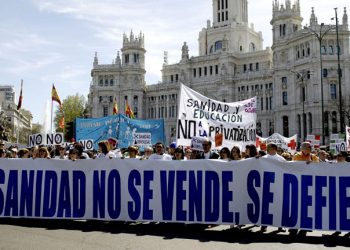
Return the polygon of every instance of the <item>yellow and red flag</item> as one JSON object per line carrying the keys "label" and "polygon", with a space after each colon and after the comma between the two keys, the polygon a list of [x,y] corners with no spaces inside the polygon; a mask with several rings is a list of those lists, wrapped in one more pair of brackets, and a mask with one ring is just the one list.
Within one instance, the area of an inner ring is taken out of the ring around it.
{"label": "yellow and red flag", "polygon": [[18,101],[17,110],[20,110],[22,105],[22,101],[23,97],[22,93],[23,85],[23,80],[21,80],[21,89],[19,99]]}
{"label": "yellow and red flag", "polygon": [[119,110],[118,112],[118,105],[116,99],[114,102],[113,111],[113,115],[114,115],[118,114]]}
{"label": "yellow and red flag", "polygon": [[62,129],[64,129],[65,125],[65,120],[63,115],[61,119],[59,122],[59,127]]}
{"label": "yellow and red flag", "polygon": [[61,102],[56,89],[54,85],[53,84],[52,90],[52,94],[51,92],[52,96],[52,101],[57,101],[55,102],[59,103],[60,106],[62,106]]}
{"label": "yellow and red flag", "polygon": [[127,102],[126,100],[125,105],[125,115],[130,118],[133,119],[135,119],[135,116],[133,112]]}

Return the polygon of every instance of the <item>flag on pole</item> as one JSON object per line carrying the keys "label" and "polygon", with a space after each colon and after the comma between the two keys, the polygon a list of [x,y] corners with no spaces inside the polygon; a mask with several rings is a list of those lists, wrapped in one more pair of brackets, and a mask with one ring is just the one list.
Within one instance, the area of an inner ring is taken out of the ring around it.
{"label": "flag on pole", "polygon": [[114,115],[118,114],[119,110],[118,112],[118,105],[116,99],[114,102],[113,111],[113,115]]}
{"label": "flag on pole", "polygon": [[17,110],[20,110],[22,105],[22,101],[23,97],[22,92],[23,84],[23,80],[21,80],[21,89],[19,99],[18,101]]}
{"label": "flag on pole", "polygon": [[55,102],[59,103],[60,106],[62,106],[60,99],[54,85],[53,84],[52,91],[52,101],[57,101]]}
{"label": "flag on pole", "polygon": [[133,112],[127,102],[126,100],[125,105],[125,115],[130,118],[133,119],[135,119],[135,116]]}
{"label": "flag on pole", "polygon": [[63,115],[59,122],[59,127],[62,129],[66,128],[65,127],[65,122],[64,115]]}

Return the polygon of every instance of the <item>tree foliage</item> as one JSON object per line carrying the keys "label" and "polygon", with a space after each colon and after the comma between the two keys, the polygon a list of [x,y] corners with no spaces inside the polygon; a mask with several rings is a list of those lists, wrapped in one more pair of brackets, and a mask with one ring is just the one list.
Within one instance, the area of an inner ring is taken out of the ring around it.
{"label": "tree foliage", "polygon": [[62,110],[58,108],[55,112],[55,115],[54,122],[56,129],[57,132],[63,132],[63,129],[60,128],[60,122],[61,120],[64,115],[65,125],[75,120],[75,118],[81,118],[85,117],[86,111],[86,100],[84,96],[77,93],[76,95],[69,96],[63,100],[62,105]]}
{"label": "tree foliage", "polygon": [[7,119],[6,115],[4,111],[0,111],[0,140],[9,141],[13,139],[11,138],[12,132],[10,124]]}

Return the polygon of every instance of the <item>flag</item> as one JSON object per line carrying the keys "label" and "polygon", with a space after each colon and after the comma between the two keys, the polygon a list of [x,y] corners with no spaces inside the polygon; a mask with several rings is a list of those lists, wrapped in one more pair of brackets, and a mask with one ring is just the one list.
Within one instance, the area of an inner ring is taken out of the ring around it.
{"label": "flag", "polygon": [[65,127],[65,120],[63,115],[59,122],[59,127],[62,129],[66,128]]}
{"label": "flag", "polygon": [[118,114],[119,110],[118,112],[118,105],[115,99],[113,109],[113,115],[114,115]]}
{"label": "flag", "polygon": [[135,118],[134,114],[127,102],[125,102],[125,115],[130,118],[132,119],[136,119]]}
{"label": "flag", "polygon": [[17,110],[20,110],[21,109],[23,96],[22,95],[23,81],[22,79],[21,82],[21,89],[19,99],[18,101]]}
{"label": "flag", "polygon": [[60,99],[54,85],[53,84],[52,91],[52,101],[54,101],[58,102],[61,107],[62,105]]}

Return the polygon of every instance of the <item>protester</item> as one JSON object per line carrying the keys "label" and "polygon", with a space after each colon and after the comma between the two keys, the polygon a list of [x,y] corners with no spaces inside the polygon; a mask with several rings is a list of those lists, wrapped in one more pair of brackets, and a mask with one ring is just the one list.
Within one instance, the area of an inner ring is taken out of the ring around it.
{"label": "protester", "polygon": [[193,156],[191,148],[187,147],[185,149],[185,155],[184,159],[186,160],[190,160],[193,159]]}
{"label": "protester", "polygon": [[231,150],[230,155],[231,160],[241,160],[241,155],[240,148],[237,146],[233,146]]}
{"label": "protester", "polygon": [[127,150],[128,152],[128,157],[126,158],[132,159],[139,158],[138,153],[138,147],[136,146],[129,146]]}
{"label": "protester", "polygon": [[1,150],[0,148],[0,158],[6,158],[6,149],[2,148]]}
{"label": "protester", "polygon": [[123,156],[120,149],[118,147],[118,140],[114,138],[110,138],[107,140],[110,146],[110,152],[111,150],[114,154],[116,159],[117,158],[122,158]]}
{"label": "protester", "polygon": [[174,157],[171,159],[176,160],[184,160],[185,155],[183,149],[181,147],[177,147],[174,151]]}
{"label": "protester", "polygon": [[245,152],[245,156],[246,160],[248,158],[256,157],[258,154],[256,146],[252,144],[248,144],[250,145],[246,145],[245,150],[246,148]]}
{"label": "protester", "polygon": [[288,152],[284,152],[280,155],[287,161],[292,161],[292,155]]}
{"label": "protester", "polygon": [[321,149],[318,153],[319,161],[322,162],[329,162],[328,158],[327,160],[328,155],[326,151],[322,150]]}
{"label": "protester", "polygon": [[115,158],[115,154],[114,153],[110,151],[109,146],[109,145],[108,141],[100,141],[98,144],[98,149],[99,155],[98,153],[97,158]]}
{"label": "protester", "polygon": [[267,146],[267,154],[261,158],[273,159],[281,162],[285,162],[286,160],[285,158],[277,153],[278,148],[276,144],[274,143],[268,143]]}
{"label": "protester", "polygon": [[219,159],[227,161],[231,160],[230,159],[230,151],[227,147],[223,147],[220,151],[219,153],[220,157]]}
{"label": "protester", "polygon": [[336,163],[345,163],[346,161],[346,159],[348,155],[348,153],[344,151],[342,151],[338,153],[336,157]]}
{"label": "protester", "polygon": [[164,152],[164,147],[163,143],[159,142],[158,141],[155,145],[155,153],[150,156],[149,159],[152,160],[172,160],[171,156],[165,153]]}
{"label": "protester", "polygon": [[18,147],[16,146],[11,146],[7,149],[9,150],[11,154],[11,158],[17,158]]}
{"label": "protester", "polygon": [[203,148],[203,152],[196,157],[199,159],[217,159],[219,158],[219,154],[211,150],[212,143],[208,138],[204,138],[204,141],[202,143]]}
{"label": "protester", "polygon": [[149,158],[154,152],[152,147],[150,146],[146,146],[144,149],[144,155],[140,158],[143,160],[149,159]]}
{"label": "protester", "polygon": [[39,158],[49,159],[51,158],[48,150],[47,147],[40,147],[38,151],[38,154]]}
{"label": "protester", "polygon": [[66,153],[66,150],[64,146],[60,145],[59,144],[56,148],[57,153],[59,153],[53,158],[56,159],[67,159],[67,157],[65,153]]}
{"label": "protester", "polygon": [[76,161],[78,158],[79,160],[78,155],[78,150],[75,148],[73,148],[69,150],[68,158],[69,160]]}
{"label": "protester", "polygon": [[18,158],[29,158],[29,150],[25,148],[21,149],[20,149],[17,154]]}
{"label": "protester", "polygon": [[175,149],[177,148],[176,143],[177,142],[173,142],[169,145],[168,150],[168,152],[171,157],[173,158],[175,155]]}
{"label": "protester", "polygon": [[33,146],[30,150],[30,157],[34,159],[38,157],[39,157],[38,152],[38,146]]}
{"label": "protester", "polygon": [[303,142],[301,145],[301,151],[296,153],[293,157],[293,161],[306,161],[307,163],[314,162],[319,162],[319,160],[317,156],[311,153],[312,147],[310,143],[308,142]]}

